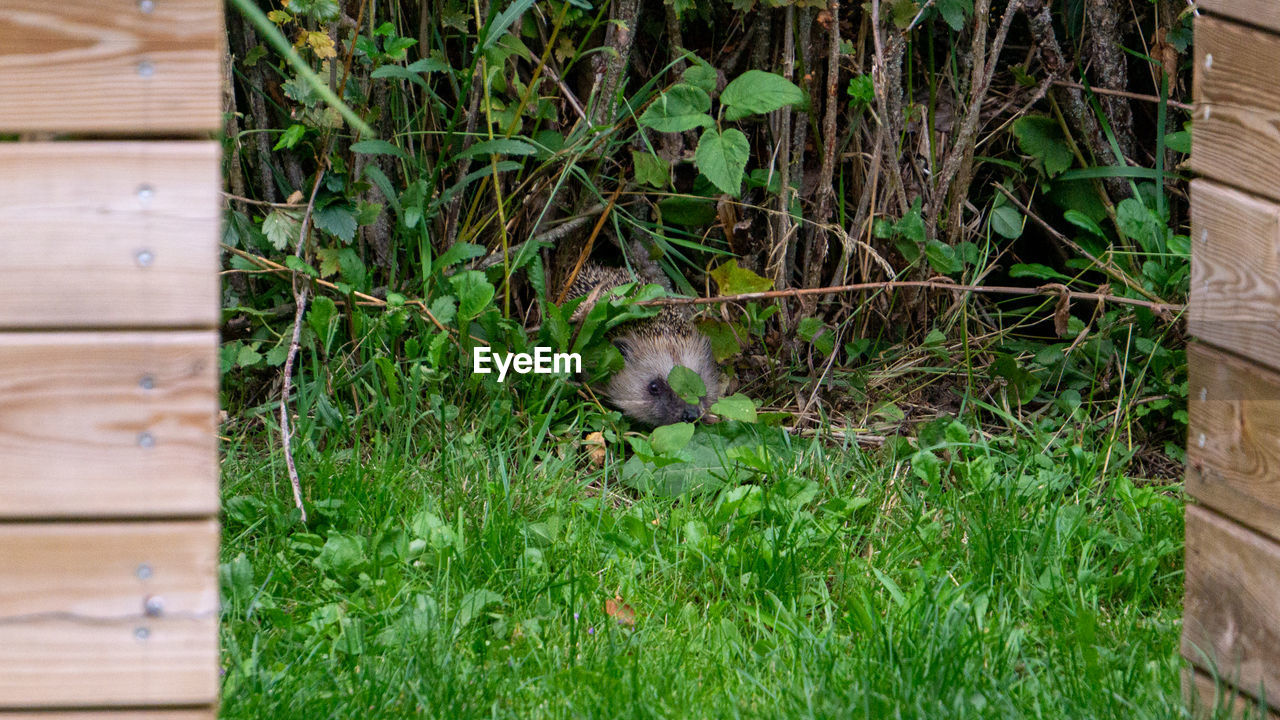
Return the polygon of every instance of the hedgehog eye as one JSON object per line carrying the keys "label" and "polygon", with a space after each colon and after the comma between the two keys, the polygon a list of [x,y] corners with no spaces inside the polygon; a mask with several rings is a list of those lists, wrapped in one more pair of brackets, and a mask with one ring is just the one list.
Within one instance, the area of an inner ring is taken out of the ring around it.
{"label": "hedgehog eye", "polygon": [[651,395],[656,395],[660,394],[662,387],[661,382],[657,379],[655,379],[650,382],[648,386],[648,390]]}

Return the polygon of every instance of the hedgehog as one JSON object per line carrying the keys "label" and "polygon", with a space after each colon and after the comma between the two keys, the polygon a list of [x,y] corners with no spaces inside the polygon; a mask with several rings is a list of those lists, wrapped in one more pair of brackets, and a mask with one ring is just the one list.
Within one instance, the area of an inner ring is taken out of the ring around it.
{"label": "hedgehog", "polygon": [[[707,414],[712,403],[717,400],[721,384],[721,374],[713,355],[709,339],[695,328],[688,306],[663,306],[657,315],[625,323],[612,331],[609,339],[620,352],[625,365],[611,377],[603,391],[609,403],[631,418],[651,426],[694,421]],[[581,308],[588,308],[604,293],[613,288],[637,280],[625,269],[586,263],[575,277],[566,294],[567,298],[586,297]],[[674,392],[668,382],[668,375],[677,364],[698,373],[707,391],[698,405],[687,403]],[[646,280],[671,289],[654,266]]]}

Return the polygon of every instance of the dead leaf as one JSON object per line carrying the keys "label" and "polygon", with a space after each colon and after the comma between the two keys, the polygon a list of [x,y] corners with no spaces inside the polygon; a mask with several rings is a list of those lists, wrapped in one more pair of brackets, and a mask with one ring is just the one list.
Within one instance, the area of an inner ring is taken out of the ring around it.
{"label": "dead leaf", "polygon": [[602,433],[597,431],[587,435],[582,444],[587,451],[588,457],[592,466],[596,468],[600,468],[604,465],[607,454],[604,439]]}
{"label": "dead leaf", "polygon": [[616,598],[606,599],[605,604],[605,611],[608,616],[613,618],[621,625],[629,627],[634,627],[635,623],[635,610],[630,606],[624,602],[620,596],[614,596]]}

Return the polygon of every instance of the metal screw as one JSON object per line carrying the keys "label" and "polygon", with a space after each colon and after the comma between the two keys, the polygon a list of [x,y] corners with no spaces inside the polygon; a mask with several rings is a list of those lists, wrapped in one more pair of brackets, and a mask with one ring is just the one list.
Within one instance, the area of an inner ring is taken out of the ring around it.
{"label": "metal screw", "polygon": [[150,61],[145,60],[138,63],[136,67],[136,71],[139,76],[143,78],[149,78],[153,76],[155,72],[155,65]]}
{"label": "metal screw", "polygon": [[1203,109],[1202,115],[1204,120],[1209,120],[1211,116],[1211,106],[1205,105]]}
{"label": "metal screw", "polygon": [[155,386],[155,380],[153,376],[149,375],[143,375],[139,380],[139,387],[144,390],[152,390]]}
{"label": "metal screw", "polygon": [[138,5],[139,11],[144,14],[151,14],[155,8],[155,4],[154,0],[139,0]]}
{"label": "metal screw", "polygon": [[146,627],[139,627],[134,630],[134,635],[137,640],[144,641],[148,639],[150,635],[150,630]]}
{"label": "metal screw", "polygon": [[138,435],[138,441],[137,439],[138,446],[144,449],[149,449],[155,446],[155,437],[149,432],[143,432]]}
{"label": "metal screw", "polygon": [[140,564],[137,568],[135,574],[141,580],[147,580],[151,578],[153,574],[152,568],[146,564]]}
{"label": "metal screw", "polygon": [[1202,448],[1206,446],[1206,437],[1204,433],[1200,433],[1198,437],[1198,446]]}
{"label": "metal screw", "polygon": [[140,184],[137,189],[137,198],[144,204],[148,203],[155,195],[155,190],[153,186],[149,184]]}
{"label": "metal screw", "polygon": [[1207,244],[1209,240],[1209,233],[1207,229],[1203,229],[1201,235],[1201,242]]}
{"label": "metal screw", "polygon": [[144,249],[137,252],[135,259],[138,266],[145,268],[151,266],[154,261],[154,256],[152,252]]}
{"label": "metal screw", "polygon": [[1199,401],[1203,402],[1207,400],[1207,388],[1201,388],[1199,392]]}
{"label": "metal screw", "polygon": [[1213,55],[1210,53],[1206,53],[1204,61],[1204,66],[1206,70],[1212,69],[1213,63]]}
{"label": "metal screw", "polygon": [[147,617],[158,617],[163,613],[164,607],[164,602],[162,598],[157,596],[148,596],[144,601],[144,612]]}

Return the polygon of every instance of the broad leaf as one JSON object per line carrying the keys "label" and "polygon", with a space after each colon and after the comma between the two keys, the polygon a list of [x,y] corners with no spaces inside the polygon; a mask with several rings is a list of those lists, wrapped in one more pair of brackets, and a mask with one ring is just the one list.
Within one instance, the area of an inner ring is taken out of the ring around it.
{"label": "broad leaf", "polygon": [[728,83],[720,97],[721,102],[729,108],[724,117],[728,120],[735,120],[751,114],[771,112],[785,106],[804,103],[807,99],[804,91],[792,82],[776,74],[758,70],[749,70]]}
{"label": "broad leaf", "polygon": [[708,113],[711,102],[708,94],[699,87],[682,83],[674,86],[654,100],[638,119],[640,125],[662,132],[681,132],[700,127],[711,127],[714,123],[713,119]]}
{"label": "broad leaf", "polygon": [[746,136],[738,129],[728,129],[723,134],[712,128],[707,128],[701,137],[695,152],[694,162],[699,171],[721,191],[735,197],[739,194],[746,165],[749,158],[750,148]]}

